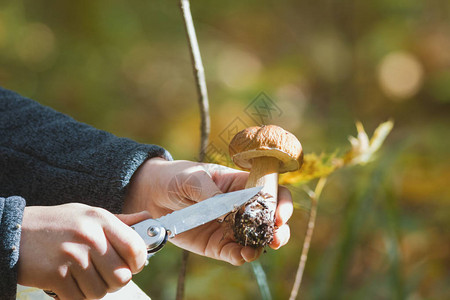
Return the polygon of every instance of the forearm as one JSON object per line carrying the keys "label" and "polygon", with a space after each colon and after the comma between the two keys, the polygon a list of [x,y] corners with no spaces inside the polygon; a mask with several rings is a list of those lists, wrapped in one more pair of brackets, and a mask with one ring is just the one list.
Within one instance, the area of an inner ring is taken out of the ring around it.
{"label": "forearm", "polygon": [[114,212],[120,212],[128,185],[133,174],[144,161],[152,157],[162,157],[170,160],[170,155],[163,148],[153,145],[144,145],[125,138],[119,138],[111,134],[78,122],[69,117],[14,93],[0,88],[0,163],[2,167],[0,171],[1,180],[0,195],[19,195],[25,197],[30,205],[53,205],[71,202],[80,202],[105,208]]}

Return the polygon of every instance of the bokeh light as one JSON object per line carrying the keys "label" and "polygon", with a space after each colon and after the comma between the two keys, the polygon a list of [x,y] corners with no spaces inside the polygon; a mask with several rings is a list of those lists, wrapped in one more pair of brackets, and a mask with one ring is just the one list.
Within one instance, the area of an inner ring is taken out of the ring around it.
{"label": "bokeh light", "polygon": [[56,54],[56,44],[55,37],[51,29],[47,25],[40,23],[31,23],[24,26],[19,33],[16,40],[15,47],[18,56],[23,62],[26,65],[32,70],[41,71],[51,67]]}
{"label": "bokeh light", "polygon": [[308,103],[308,100],[304,92],[300,87],[293,84],[288,84],[278,88],[275,94],[275,99],[278,100],[277,104],[282,108],[282,112],[281,116],[277,120],[276,124],[290,131],[295,131],[299,129],[302,124],[303,114],[306,107]]}
{"label": "bokeh light", "polygon": [[385,56],[379,65],[378,74],[378,78],[382,91],[393,100],[407,100],[416,94],[422,86],[424,73],[422,65],[415,55],[405,52],[394,52]]}
{"label": "bokeh light", "polygon": [[256,83],[262,67],[260,60],[255,55],[240,49],[225,46],[219,54],[218,52],[217,63],[217,73],[218,79],[224,83],[229,88],[240,90],[241,89],[247,89]]}

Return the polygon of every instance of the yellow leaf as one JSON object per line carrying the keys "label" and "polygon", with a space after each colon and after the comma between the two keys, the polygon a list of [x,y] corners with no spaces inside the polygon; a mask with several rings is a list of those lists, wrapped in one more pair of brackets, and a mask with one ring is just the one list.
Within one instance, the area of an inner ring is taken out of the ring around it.
{"label": "yellow leaf", "polygon": [[393,122],[394,121],[390,120],[379,125],[374,132],[373,136],[369,139],[367,135],[361,122],[356,122],[356,125],[358,134],[356,138],[351,136],[350,135],[349,140],[352,146],[351,150],[344,155],[344,164],[354,165],[359,164],[363,165],[373,160],[374,159],[374,155],[379,149],[387,136],[393,128]]}
{"label": "yellow leaf", "polygon": [[314,179],[327,176],[337,169],[339,165],[333,155],[326,155],[324,154],[318,155],[314,153],[309,153],[304,156],[304,161],[301,169],[294,172],[286,173],[280,175],[280,184],[293,184],[304,183]]}
{"label": "yellow leaf", "polygon": [[346,165],[366,164],[374,159],[374,155],[379,149],[390,132],[393,127],[393,121],[390,120],[379,125],[370,139],[365,131],[361,122],[356,122],[357,133],[357,137],[350,136],[349,140],[352,146],[351,150],[346,153],[342,158],[337,157],[333,154],[326,155],[324,154],[318,155],[314,153],[305,154],[303,164],[300,170],[280,175],[280,184],[298,184],[305,183],[314,179],[328,176],[336,170]]}

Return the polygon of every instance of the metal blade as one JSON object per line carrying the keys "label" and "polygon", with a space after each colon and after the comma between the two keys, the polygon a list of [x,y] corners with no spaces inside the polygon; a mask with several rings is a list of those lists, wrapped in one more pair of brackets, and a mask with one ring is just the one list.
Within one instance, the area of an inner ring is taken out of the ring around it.
{"label": "metal blade", "polygon": [[157,219],[170,233],[169,237],[173,237],[178,234],[192,229],[216,219],[230,212],[235,208],[239,207],[256,195],[263,187],[255,187],[247,189],[228,193],[220,194],[182,209],[161,217]]}

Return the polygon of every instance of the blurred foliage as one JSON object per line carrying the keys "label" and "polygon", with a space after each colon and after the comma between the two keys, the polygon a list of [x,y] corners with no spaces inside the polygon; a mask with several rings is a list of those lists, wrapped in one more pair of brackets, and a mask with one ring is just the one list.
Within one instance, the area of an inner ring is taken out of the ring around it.
{"label": "blurred foliage", "polygon": [[[282,1],[216,1],[196,0],[191,7],[203,57],[210,96],[212,124],[211,146],[216,154],[226,160],[230,132],[256,123],[249,109],[262,90],[278,108],[276,115],[266,110],[266,121],[283,127],[298,136],[306,153],[342,153],[343,141],[353,132],[354,120],[361,120],[370,131],[387,118],[395,119],[396,126],[375,161],[366,166],[342,169],[331,177],[322,195],[317,221],[300,296],[304,299],[446,299],[450,293],[450,159],[448,155],[450,147],[450,1],[443,0],[358,1],[354,0]],[[199,120],[195,88],[184,29],[177,2],[157,0],[149,1],[125,0],[71,1],[16,0],[0,2],[0,84],[99,128],[143,142],[163,145],[178,159],[196,159],[199,139]],[[192,256],[188,266],[187,299],[247,299],[261,297],[249,266],[238,268],[197,256]],[[269,250],[260,258],[269,280],[274,299],[288,299],[306,226],[308,199],[301,188],[292,187],[293,197],[303,208],[295,211],[291,221],[292,239],[288,245],[277,251]],[[154,258],[136,280],[154,299],[174,299],[180,250],[169,246]]]}
{"label": "blurred foliage", "polygon": [[356,123],[358,133],[357,137],[349,136],[349,141],[353,147],[341,157],[337,157],[336,154],[324,154],[318,155],[314,153],[309,153],[304,156],[303,163],[300,169],[294,172],[285,173],[280,175],[280,184],[291,184],[295,185],[304,184],[314,179],[330,176],[335,171],[345,166],[364,165],[375,159],[375,154],[380,148],[387,136],[393,128],[393,121],[388,121],[379,125],[370,140],[361,122]]}

